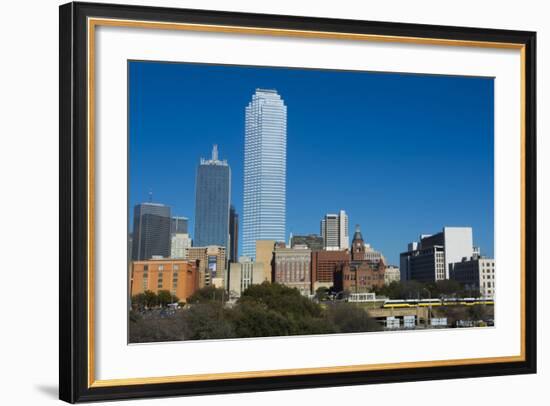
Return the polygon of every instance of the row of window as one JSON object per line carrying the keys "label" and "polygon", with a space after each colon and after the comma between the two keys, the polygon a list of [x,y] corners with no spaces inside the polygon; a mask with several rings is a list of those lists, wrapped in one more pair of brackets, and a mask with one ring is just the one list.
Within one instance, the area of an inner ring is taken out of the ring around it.
{"label": "row of window", "polygon": [[[144,265],[143,272],[144,270],[144,277],[147,275],[147,271],[149,271],[149,265]],[[163,264],[159,264],[161,265],[158,265],[158,271],[161,271],[165,270]],[[179,266],[178,264],[174,264],[173,266],[173,270],[179,270]]]}

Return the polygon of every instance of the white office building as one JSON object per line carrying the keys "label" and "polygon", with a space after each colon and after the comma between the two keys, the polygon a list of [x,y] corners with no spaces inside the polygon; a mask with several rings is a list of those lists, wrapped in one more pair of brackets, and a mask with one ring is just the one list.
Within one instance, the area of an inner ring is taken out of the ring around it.
{"label": "white office building", "polygon": [[449,279],[451,266],[455,263],[460,262],[465,258],[472,258],[474,251],[473,240],[471,227],[444,227],[442,232],[432,235],[424,234],[420,236],[418,243],[410,243],[408,246],[408,251],[400,254],[400,264],[401,280],[415,280],[423,282],[435,281]]}
{"label": "white office building", "polygon": [[192,246],[192,241],[188,233],[173,233],[171,236],[171,258],[180,259],[188,259],[188,249]]}
{"label": "white office building", "polygon": [[321,235],[324,241],[324,250],[333,251],[349,249],[349,234],[348,217],[344,210],[340,210],[339,214],[326,214],[321,221]]}
{"label": "white office building", "polygon": [[393,265],[389,265],[385,267],[384,280],[385,285],[389,285],[393,282],[399,282],[400,280],[400,268]]}
{"label": "white office building", "polygon": [[287,109],[283,100],[276,90],[264,89],[257,89],[245,111],[244,189],[243,202],[242,239],[242,255],[255,259],[256,240],[267,240],[284,241],[286,226],[286,177]]}

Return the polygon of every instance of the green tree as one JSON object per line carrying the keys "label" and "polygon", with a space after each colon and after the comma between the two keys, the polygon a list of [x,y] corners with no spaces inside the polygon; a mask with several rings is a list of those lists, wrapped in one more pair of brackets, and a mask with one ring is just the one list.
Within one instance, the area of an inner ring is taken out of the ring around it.
{"label": "green tree", "polygon": [[219,339],[236,337],[230,309],[224,309],[222,302],[209,301],[205,303],[197,303],[193,304],[183,312],[181,316],[184,323],[184,336],[186,340]]}
{"label": "green tree", "polygon": [[326,319],[331,325],[335,326],[336,332],[343,333],[377,331],[382,329],[375,319],[370,318],[366,310],[359,306],[351,303],[334,303],[327,307]]}
{"label": "green tree", "polygon": [[265,305],[270,310],[277,311],[286,317],[290,316],[299,317],[320,317],[322,314],[322,309],[320,305],[301,295],[297,289],[274,283],[265,282],[258,285],[251,285],[248,289],[244,291],[238,303],[247,303],[251,302]]}
{"label": "green tree", "polygon": [[329,295],[329,288],[320,286],[315,293],[315,298],[320,301],[324,301],[328,299]]}
{"label": "green tree", "polygon": [[153,291],[147,290],[144,293],[144,297],[145,307],[150,308],[154,307],[158,305],[158,297]]}
{"label": "green tree", "polygon": [[200,303],[218,302],[220,303],[228,301],[228,295],[223,288],[217,288],[213,286],[207,286],[196,291],[187,301],[189,303]]}
{"label": "green tree", "polygon": [[146,295],[143,293],[138,293],[140,294],[133,295],[131,299],[132,308],[137,309],[141,309],[145,308],[146,304]]}
{"label": "green tree", "polygon": [[167,290],[160,290],[157,295],[159,305],[163,307],[164,307],[171,303],[175,303],[179,302],[179,298],[176,296],[171,294],[171,292]]}
{"label": "green tree", "polygon": [[232,316],[237,337],[257,337],[280,336],[286,336],[292,334],[295,329],[291,320],[282,316],[280,313],[268,309],[265,305],[250,301],[238,305],[233,311]]}
{"label": "green tree", "polygon": [[450,279],[440,280],[428,287],[432,293],[432,297],[436,298],[437,297],[442,297],[461,296],[463,290],[463,286],[458,282],[454,280]]}

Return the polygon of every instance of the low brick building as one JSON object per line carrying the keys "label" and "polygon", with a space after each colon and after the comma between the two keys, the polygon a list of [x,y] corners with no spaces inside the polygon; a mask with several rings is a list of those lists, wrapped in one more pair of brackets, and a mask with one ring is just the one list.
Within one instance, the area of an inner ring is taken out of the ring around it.
{"label": "low brick building", "polygon": [[334,288],[338,292],[362,293],[372,291],[375,287],[379,288],[384,286],[385,282],[385,265],[383,261],[378,262],[378,263],[370,261],[352,261],[348,264],[343,266],[342,269],[335,272]]}
{"label": "low brick building", "polygon": [[185,302],[199,287],[199,273],[195,262],[185,260],[163,259],[151,259],[153,260],[135,261],[132,262],[132,266],[130,282],[130,289],[132,297],[147,290],[157,293],[162,290],[167,290],[181,301]]}
{"label": "low brick building", "polygon": [[350,253],[347,249],[342,251],[320,251],[312,252],[312,279],[313,291],[315,292],[318,287],[332,287],[334,283],[334,274],[350,263]]}

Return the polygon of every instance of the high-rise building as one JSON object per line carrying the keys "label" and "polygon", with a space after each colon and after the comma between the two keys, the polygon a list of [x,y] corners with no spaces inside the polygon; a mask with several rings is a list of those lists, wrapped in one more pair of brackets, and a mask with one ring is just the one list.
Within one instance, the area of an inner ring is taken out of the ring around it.
{"label": "high-rise building", "polygon": [[284,241],[286,226],[286,177],[287,109],[283,100],[276,90],[257,89],[245,111],[244,183],[244,190],[242,250],[243,255],[254,259],[256,255],[255,250],[257,240],[269,240]]}
{"label": "high-rise building", "polygon": [[191,246],[192,242],[191,239],[187,233],[172,233],[171,238],[171,258],[184,259],[188,259],[188,250]]}
{"label": "high-rise building", "polygon": [[239,257],[238,256],[238,249],[239,221],[239,217],[233,205],[230,206],[229,223],[229,250],[228,257],[229,261],[233,262],[237,262]]}
{"label": "high-rise building", "polygon": [[307,235],[292,235],[290,243],[291,249],[298,245],[303,245],[307,246],[310,250],[314,251],[318,251],[323,250],[324,246],[323,239],[321,236],[313,234]]}
{"label": "high-rise building", "polygon": [[326,214],[321,221],[321,235],[324,241],[324,246],[325,250],[342,250],[349,249],[348,217],[344,210],[340,210],[339,214]]}
{"label": "high-rise building", "polygon": [[132,247],[132,260],[147,260],[156,257],[161,257],[168,258],[170,255],[171,208],[162,204],[149,202],[139,204],[134,207]]}
{"label": "high-rise building", "polygon": [[177,216],[173,216],[171,220],[171,233],[174,234],[176,233],[181,234],[188,234],[188,219],[187,217]]}
{"label": "high-rise building", "polygon": [[410,243],[408,251],[400,254],[400,264],[401,280],[415,280],[423,282],[428,282],[449,279],[451,266],[453,263],[461,262],[463,258],[468,258],[472,257],[474,250],[473,244],[472,227],[444,227],[442,232],[432,235],[421,235],[418,243]]}
{"label": "high-rise building", "polygon": [[217,145],[213,145],[212,158],[208,160],[202,157],[197,170],[196,184],[195,224],[194,246],[203,246],[216,245],[225,247],[227,250],[229,243],[229,220],[231,171],[227,161],[218,159],[218,150]]}

